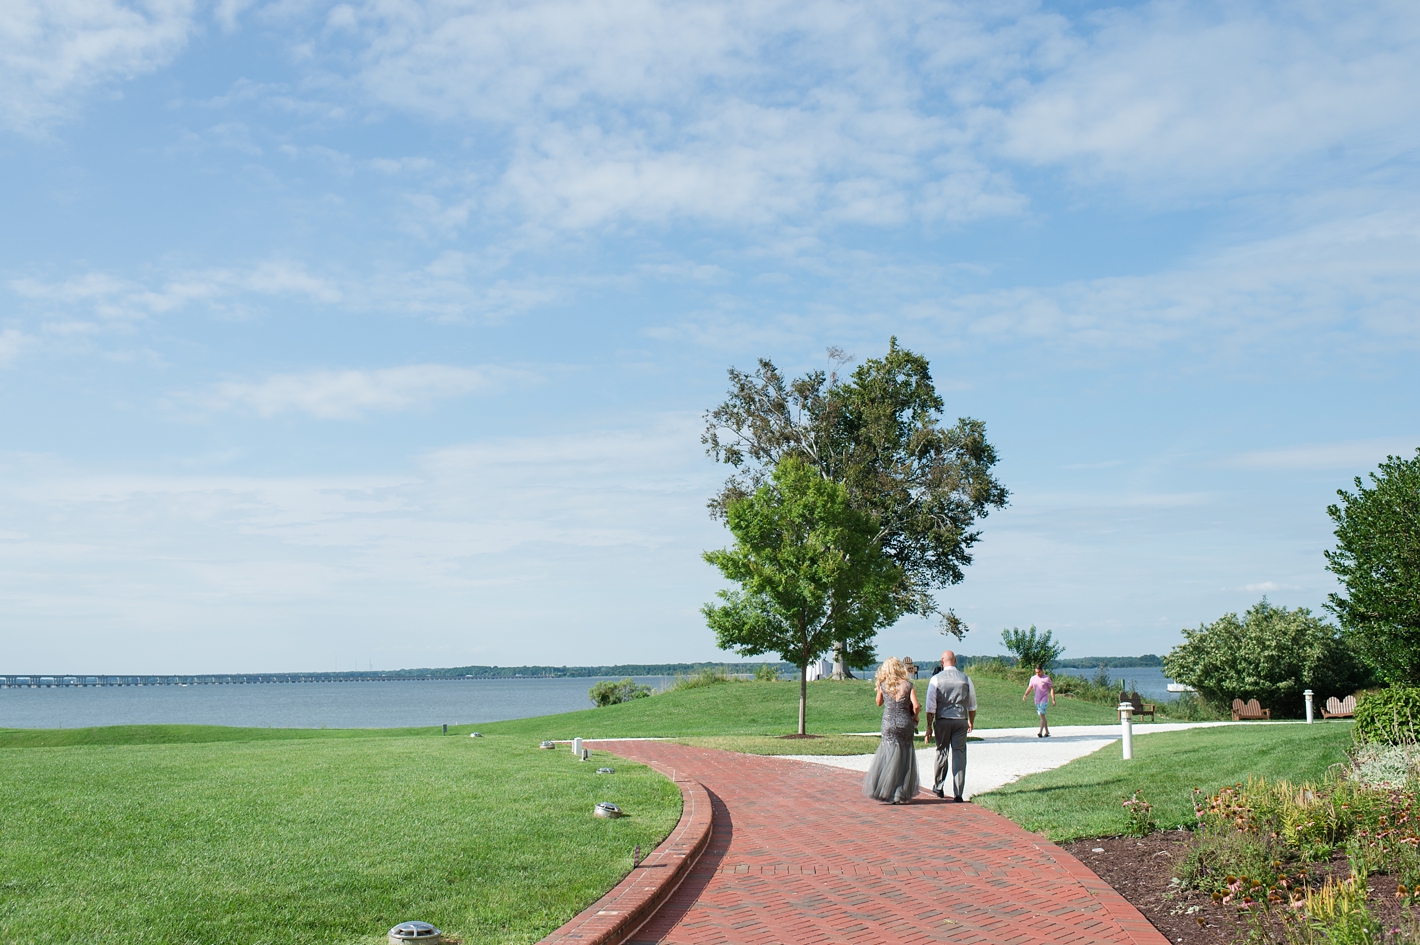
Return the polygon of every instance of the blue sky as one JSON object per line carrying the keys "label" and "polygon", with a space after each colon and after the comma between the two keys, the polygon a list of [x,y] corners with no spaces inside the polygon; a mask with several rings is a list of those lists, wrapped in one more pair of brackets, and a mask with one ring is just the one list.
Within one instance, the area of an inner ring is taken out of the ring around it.
{"label": "blue sky", "polygon": [[[725,370],[767,356],[793,374],[823,366],[828,345],[873,358],[893,337],[929,357],[949,414],[985,420],[1012,503],[990,517],[967,581],[940,595],[972,628],[961,650],[996,653],[1003,626],[1052,628],[1075,656],[1167,651],[1180,631],[1257,601],[1318,608],[1333,585],[1323,566],[1333,494],[1386,456],[1420,447],[1416,369],[1420,337],[1420,11],[1411,3],[979,4],[317,0],[9,0],[0,14],[0,384],[6,403],[0,461],[0,669],[80,672],[261,670],[720,659],[697,609],[720,585],[698,554],[728,540],[703,507],[722,475],[699,448],[700,415],[725,394]],[[910,620],[882,633],[883,653],[931,654],[944,642],[931,625]]]}

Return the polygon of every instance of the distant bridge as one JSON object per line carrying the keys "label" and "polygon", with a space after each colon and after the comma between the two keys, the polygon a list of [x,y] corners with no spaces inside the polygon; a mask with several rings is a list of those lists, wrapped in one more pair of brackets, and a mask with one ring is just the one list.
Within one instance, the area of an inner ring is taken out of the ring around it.
{"label": "distant bridge", "polygon": [[76,688],[85,687],[283,684],[326,682],[362,682],[445,681],[454,682],[486,677],[440,675],[382,675],[378,673],[287,673],[168,675],[80,675],[0,675],[0,688]]}

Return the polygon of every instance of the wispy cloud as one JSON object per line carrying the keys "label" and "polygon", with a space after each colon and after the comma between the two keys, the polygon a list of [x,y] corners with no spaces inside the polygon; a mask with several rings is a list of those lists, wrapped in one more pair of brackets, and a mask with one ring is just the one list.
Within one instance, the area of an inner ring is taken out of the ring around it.
{"label": "wispy cloud", "polygon": [[491,366],[462,367],[434,364],[423,364],[371,370],[330,370],[277,374],[256,382],[226,382],[215,385],[209,399],[213,405],[226,408],[245,407],[265,417],[287,412],[300,412],[319,419],[355,419],[371,412],[394,412],[432,401],[492,390],[514,379],[526,380],[532,376],[526,372]]}
{"label": "wispy cloud", "polygon": [[1267,470],[1354,470],[1359,474],[1375,466],[1389,455],[1411,456],[1420,445],[1420,436],[1412,436],[1316,444],[1244,453],[1230,459],[1228,464],[1244,468]]}
{"label": "wispy cloud", "polygon": [[1384,1],[1336,7],[1280,4],[1149,3],[1097,14],[1094,28],[1080,30],[1069,50],[1005,110],[1003,152],[1024,161],[1065,164],[1088,178],[1147,184],[1152,195],[1223,191],[1241,184],[1277,183],[1296,173],[1298,160],[1337,148],[1330,166],[1369,166],[1420,145],[1420,103],[1412,91],[1420,82],[1420,26],[1409,3]]}
{"label": "wispy cloud", "polygon": [[193,29],[194,3],[188,0],[8,0],[0,6],[0,126],[24,133],[41,133],[72,112],[79,97],[101,83],[128,79],[166,65],[185,45]]}
{"label": "wispy cloud", "polygon": [[183,309],[189,305],[204,304],[219,310],[240,311],[245,296],[296,296],[324,304],[338,302],[343,295],[331,280],[311,274],[302,265],[285,260],[266,261],[246,268],[220,268],[179,271],[148,284],[103,272],[90,272],[51,282],[27,276],[9,281],[10,290],[44,310],[67,318],[95,316],[106,322],[133,322]]}

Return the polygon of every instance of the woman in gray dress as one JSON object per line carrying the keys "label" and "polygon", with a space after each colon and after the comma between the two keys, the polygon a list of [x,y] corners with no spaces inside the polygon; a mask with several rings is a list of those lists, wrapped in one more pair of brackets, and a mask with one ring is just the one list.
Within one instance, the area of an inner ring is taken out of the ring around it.
{"label": "woman in gray dress", "polygon": [[888,803],[906,804],[917,794],[919,787],[914,746],[918,715],[920,709],[914,688],[902,661],[894,657],[886,660],[876,675],[876,704],[884,708],[880,743],[866,775],[863,789],[866,796]]}

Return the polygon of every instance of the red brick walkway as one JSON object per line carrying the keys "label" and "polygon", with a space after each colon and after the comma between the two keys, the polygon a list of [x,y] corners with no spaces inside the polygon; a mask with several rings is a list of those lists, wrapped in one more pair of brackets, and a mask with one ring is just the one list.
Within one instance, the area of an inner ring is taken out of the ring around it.
{"label": "red brick walkway", "polygon": [[600,742],[596,747],[698,780],[711,794],[714,828],[707,850],[670,900],[629,940],[633,943],[921,943],[1118,943],[1122,945],[1167,945],[1167,941],[1140,913],[1078,861],[1050,843],[975,805],[944,802],[924,793],[913,805],[887,806],[861,797],[861,774],[803,762],[698,749],[661,742]]}

